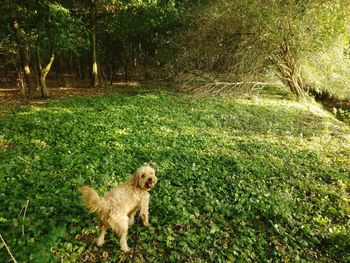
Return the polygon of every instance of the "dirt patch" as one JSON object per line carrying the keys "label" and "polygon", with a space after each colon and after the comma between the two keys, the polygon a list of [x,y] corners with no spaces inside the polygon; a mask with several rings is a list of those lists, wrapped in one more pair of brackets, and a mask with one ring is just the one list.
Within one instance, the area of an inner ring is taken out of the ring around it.
{"label": "dirt patch", "polygon": [[21,95],[18,87],[14,84],[9,84],[4,87],[0,87],[0,105],[2,106],[0,110],[3,112],[10,109],[15,106],[34,104],[43,104],[69,97],[86,97],[106,95],[112,92],[115,92],[123,94],[132,94],[141,92],[141,86],[139,82],[115,82],[111,85],[103,84],[99,87],[93,88],[89,86],[88,80],[83,80],[71,77],[72,76],[66,76],[59,79],[52,78],[47,80],[50,97],[44,100],[41,96],[41,92],[39,88],[36,90],[35,94],[30,97]]}

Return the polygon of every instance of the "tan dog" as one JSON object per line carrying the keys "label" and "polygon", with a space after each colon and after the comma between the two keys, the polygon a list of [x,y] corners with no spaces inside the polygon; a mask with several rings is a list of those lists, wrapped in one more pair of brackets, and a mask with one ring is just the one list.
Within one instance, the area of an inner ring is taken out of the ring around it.
{"label": "tan dog", "polygon": [[100,235],[96,242],[98,246],[102,246],[105,242],[104,239],[106,232],[111,227],[120,238],[120,246],[123,252],[131,251],[127,244],[127,238],[128,228],[134,224],[134,217],[137,211],[139,211],[144,225],[146,226],[150,226],[148,213],[149,205],[149,190],[153,188],[157,182],[157,178],[155,175],[155,170],[149,166],[143,166],[138,168],[132,177],[114,189],[106,193],[103,198],[99,197],[96,191],[86,185],[78,189],[82,196],[83,201],[91,213],[95,212],[99,215],[100,223]]}

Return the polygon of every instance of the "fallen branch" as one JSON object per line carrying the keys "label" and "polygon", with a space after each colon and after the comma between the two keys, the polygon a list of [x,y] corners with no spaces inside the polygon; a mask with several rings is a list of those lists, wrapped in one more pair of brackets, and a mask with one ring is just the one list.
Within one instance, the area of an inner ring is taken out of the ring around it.
{"label": "fallen branch", "polygon": [[264,82],[227,82],[213,81],[215,82],[207,83],[207,84],[195,87],[190,87],[184,90],[187,90],[185,91],[200,92],[204,92],[210,94],[218,94],[222,92],[233,91],[238,87],[249,85],[253,86],[252,87],[250,91],[251,92],[258,89],[262,89],[256,87],[268,85],[268,83]]}
{"label": "fallen branch", "polygon": [[9,248],[6,243],[1,234],[0,233],[0,237],[8,252],[10,256],[13,261],[13,262],[17,263],[16,259],[14,258]]}

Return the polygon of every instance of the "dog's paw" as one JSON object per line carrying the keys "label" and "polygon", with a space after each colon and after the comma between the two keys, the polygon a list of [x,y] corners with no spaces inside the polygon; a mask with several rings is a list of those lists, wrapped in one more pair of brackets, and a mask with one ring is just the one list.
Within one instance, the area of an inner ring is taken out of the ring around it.
{"label": "dog's paw", "polygon": [[104,245],[105,241],[101,239],[98,239],[96,240],[96,244],[98,247],[102,247]]}
{"label": "dog's paw", "polygon": [[145,223],[144,226],[148,227],[152,227],[153,226],[149,223]]}
{"label": "dog's paw", "polygon": [[124,247],[123,249],[122,247],[122,252],[126,254],[131,252],[131,249],[128,247]]}

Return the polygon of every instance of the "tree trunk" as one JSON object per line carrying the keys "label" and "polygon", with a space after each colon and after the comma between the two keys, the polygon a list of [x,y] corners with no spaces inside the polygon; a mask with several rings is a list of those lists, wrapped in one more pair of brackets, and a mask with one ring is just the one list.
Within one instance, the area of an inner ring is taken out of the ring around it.
{"label": "tree trunk", "polygon": [[42,97],[45,98],[49,97],[49,93],[48,90],[46,83],[46,77],[50,70],[53,63],[55,57],[54,54],[54,49],[52,49],[49,61],[46,66],[43,67],[41,63],[41,59],[40,54],[38,49],[37,48],[37,53],[39,66],[40,72],[40,84],[42,93]]}
{"label": "tree trunk", "polygon": [[40,77],[40,83],[42,95],[43,98],[47,98],[49,95],[46,83],[46,76],[47,74],[41,72]]}
{"label": "tree trunk", "polygon": [[106,66],[107,72],[107,79],[109,83],[109,85],[113,86],[114,75],[113,77],[114,71],[114,61],[113,49],[115,48],[111,35],[108,35],[108,42],[106,56],[107,68]]}
{"label": "tree trunk", "polygon": [[17,65],[15,65],[15,69],[17,73],[18,78],[17,81],[17,86],[18,86],[20,90],[20,94],[23,96],[27,95],[26,94],[25,85],[23,75],[23,73],[21,69],[18,69]]}
{"label": "tree trunk", "polygon": [[132,62],[132,46],[131,41],[129,36],[127,42],[127,46],[124,65],[124,76],[125,82],[128,82],[130,79],[130,65]]}
{"label": "tree trunk", "polygon": [[80,55],[79,58],[79,64],[81,75],[81,79],[84,80],[86,76],[85,71],[85,67],[87,63],[85,62],[85,58],[82,57],[85,55]]}
{"label": "tree trunk", "polygon": [[128,82],[129,80],[129,74],[128,65],[128,61],[124,66],[124,78],[125,82]]}
{"label": "tree trunk", "polygon": [[62,64],[63,64],[62,59],[62,55],[63,54],[59,55],[57,59],[55,60],[54,71],[56,68],[56,80],[58,80],[62,79],[63,75]]}
{"label": "tree trunk", "polygon": [[92,66],[91,85],[93,87],[97,87],[99,83],[98,82],[98,66],[97,62],[96,45],[96,29],[97,25],[96,16],[96,5],[94,1],[92,3],[90,12],[91,16],[91,50]]}
{"label": "tree trunk", "polygon": [[[26,82],[30,96],[34,95],[36,88],[36,86],[34,78],[32,73],[30,69],[29,60],[29,55],[28,46],[24,38],[24,32],[23,30],[19,28],[19,25],[17,21],[14,21],[14,26],[16,33],[16,41],[18,45],[20,58],[23,72],[24,72]],[[25,94],[25,89],[21,92]]]}
{"label": "tree trunk", "polygon": [[274,60],[277,68],[278,74],[282,81],[290,90],[293,93],[299,98],[305,98],[305,90],[299,70],[297,64],[290,53],[288,43],[285,41],[275,53],[275,58]]}

